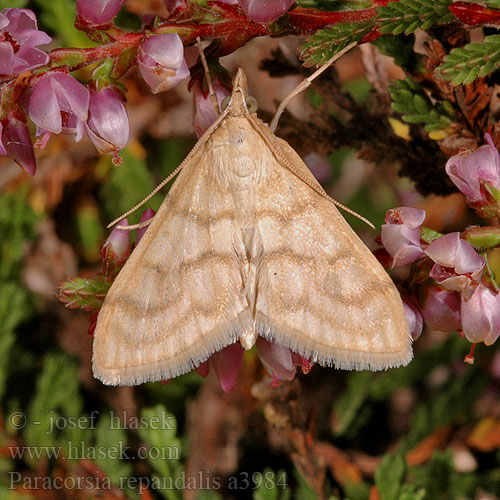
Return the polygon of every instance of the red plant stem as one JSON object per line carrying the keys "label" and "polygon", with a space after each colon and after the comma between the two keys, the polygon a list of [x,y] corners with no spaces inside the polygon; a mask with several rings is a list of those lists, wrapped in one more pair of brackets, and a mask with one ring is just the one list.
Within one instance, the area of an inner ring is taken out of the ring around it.
{"label": "red plant stem", "polygon": [[477,344],[476,343],[472,343],[471,346],[469,353],[465,356],[464,361],[465,363],[470,364],[472,365],[474,362],[474,354],[476,347]]}
{"label": "red plant stem", "polygon": [[[213,2],[221,19],[212,23],[198,23],[180,21],[173,23],[166,22],[151,30],[150,35],[165,33],[177,33],[186,45],[194,43],[199,36],[202,40],[219,39],[222,43],[217,55],[224,55],[233,51],[242,46],[250,39],[261,35],[281,36],[288,34],[306,35],[315,31],[320,28],[329,26],[342,22],[359,22],[374,18],[376,13],[374,8],[337,12],[325,12],[314,9],[296,8],[289,12],[285,21],[269,25],[265,25],[253,22],[236,7],[224,4]],[[125,49],[136,48],[144,37],[149,36],[142,32],[138,33],[128,33],[118,32],[114,42],[101,46],[88,49],[63,48],[54,50],[49,53],[51,61],[48,67],[55,67],[66,61],[74,59],[74,63],[68,68],[72,71],[101,60],[119,56]]]}
{"label": "red plant stem", "polygon": [[[243,13],[239,7],[215,1],[208,3],[210,14],[219,18],[212,22],[195,22],[196,16],[187,15],[174,21],[167,21],[156,27],[137,33],[127,33],[115,28],[105,32],[89,31],[89,35],[99,36],[108,34],[112,41],[106,44],[91,48],[59,48],[49,52],[50,62],[45,66],[24,74],[22,79],[17,78],[13,80],[3,79],[7,84],[3,90],[3,107],[7,108],[9,103],[13,104],[26,88],[31,85],[33,79],[51,69],[61,68],[66,71],[74,71],[94,63],[108,59],[117,59],[127,51],[131,52],[131,62],[142,39],[159,33],[177,33],[186,45],[193,44],[199,36],[202,40],[216,40],[218,44],[213,55],[220,56],[231,53],[251,39],[261,35],[280,36],[289,34],[306,35],[322,28],[345,22],[361,22],[375,17],[376,12],[375,8],[360,9],[337,12],[324,11],[308,8],[295,8],[276,22],[266,25],[255,23]],[[379,34],[376,28],[363,39],[362,43],[378,38]],[[129,63],[119,72],[119,76],[126,71]],[[385,0],[377,0],[377,4],[383,4]],[[8,98],[4,92],[9,89]]]}
{"label": "red plant stem", "polygon": [[339,23],[350,22],[358,22],[367,20],[375,17],[376,13],[375,8],[360,9],[356,10],[333,12],[325,12],[310,8],[298,8],[291,10],[288,14],[289,24],[297,34],[306,35],[320,28]]}
{"label": "red plant stem", "polygon": [[489,24],[500,25],[500,11],[488,8],[482,5],[469,2],[459,2],[461,1],[450,4],[449,9],[461,22],[471,25],[484,24]]}

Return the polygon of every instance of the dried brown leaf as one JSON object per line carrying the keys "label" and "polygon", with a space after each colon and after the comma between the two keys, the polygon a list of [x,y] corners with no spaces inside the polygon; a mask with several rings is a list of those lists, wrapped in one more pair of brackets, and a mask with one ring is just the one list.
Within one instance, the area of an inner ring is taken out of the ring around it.
{"label": "dried brown leaf", "polygon": [[432,457],[433,452],[437,449],[443,449],[446,444],[447,443],[451,433],[451,426],[444,426],[438,428],[430,435],[423,440],[414,448],[408,452],[407,451],[406,458],[407,464],[413,466],[424,464]]}
{"label": "dried brown leaf", "polygon": [[490,452],[500,447],[500,419],[493,417],[486,417],[476,424],[471,433],[466,440],[468,445],[483,452]]}

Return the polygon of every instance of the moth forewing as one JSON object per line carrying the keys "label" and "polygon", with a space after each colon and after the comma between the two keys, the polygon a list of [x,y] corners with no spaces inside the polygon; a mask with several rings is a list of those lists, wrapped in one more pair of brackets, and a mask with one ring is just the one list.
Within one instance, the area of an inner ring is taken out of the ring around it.
{"label": "moth forewing", "polygon": [[[326,199],[320,196],[291,172],[282,162],[289,163],[298,171],[320,187],[301,159],[285,141],[274,137],[273,148],[275,152],[268,186],[264,185],[259,196],[261,203],[256,215],[258,236],[261,245],[257,296],[255,322],[259,334],[323,365],[332,365],[339,368],[379,370],[407,364],[412,359],[411,338],[400,295],[390,277],[334,206]],[[293,203],[284,202],[281,198],[272,195],[271,191],[293,193]],[[265,126],[260,129],[261,135],[270,134]]]}
{"label": "moth forewing", "polygon": [[410,335],[399,293],[385,271],[331,203],[321,195],[322,189],[299,157],[286,142],[278,138],[246,108],[246,78],[241,69],[236,76],[230,105],[198,142],[147,231],[114,282],[100,311],[94,338],[93,367],[95,376],[107,384],[131,385],[174,377],[191,370],[222,348],[240,339],[245,348],[251,347],[257,333],[321,364],[350,369],[380,369],[407,364],[412,356]]}
{"label": "moth forewing", "polygon": [[253,326],[253,321],[245,299],[241,259],[245,258],[242,238],[236,222],[231,215],[235,212],[234,197],[219,180],[217,172],[208,161],[210,146],[206,149],[203,144],[197,153],[186,163],[147,231],[119,274],[109,291],[99,314],[94,338],[93,363],[94,376],[107,384],[135,385],[144,382],[171,378],[191,370],[215,352],[236,341],[240,334]]}

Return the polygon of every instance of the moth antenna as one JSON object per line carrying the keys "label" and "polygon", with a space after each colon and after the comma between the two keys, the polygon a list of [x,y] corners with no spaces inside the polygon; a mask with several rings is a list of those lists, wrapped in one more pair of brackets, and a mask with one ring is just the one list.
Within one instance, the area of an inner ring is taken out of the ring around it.
{"label": "moth antenna", "polygon": [[362,216],[353,210],[347,207],[339,202],[333,198],[327,195],[329,200],[335,205],[354,216],[360,220],[364,222],[373,229],[375,230],[376,229],[374,224],[366,218]]}
{"label": "moth antenna", "polygon": [[199,49],[200,57],[205,73],[205,77],[206,77],[209,90],[209,94],[212,104],[217,116],[221,115],[220,114],[218,102],[213,86],[209,69],[207,62],[201,42],[200,37],[197,37],[198,51]]}
{"label": "moth antenna", "polygon": [[373,229],[376,229],[373,223],[366,218],[349,208],[339,202],[332,197],[327,194],[324,190],[320,189],[312,183],[304,176],[294,168],[287,162],[285,164],[289,170],[293,172],[297,177],[319,194],[325,198],[338,207],[349,213],[364,222],[368,225]]}
{"label": "moth antenna", "polygon": [[357,42],[352,42],[332,57],[311,75],[305,79],[294,89],[286,96],[279,106],[269,126],[272,132],[274,133],[278,123],[279,119],[290,101],[297,95],[310,86],[313,80],[319,76],[323,72],[331,65],[357,45]]}
{"label": "moth antenna", "polygon": [[[264,141],[277,157],[279,157],[286,168],[287,168],[303,182],[320,195],[335,205],[364,222],[373,229],[376,229],[373,223],[366,218],[342,204],[327,194],[324,190],[313,183],[299,171],[297,171],[284,155],[275,147],[266,135],[260,135]],[[258,124],[255,118],[251,114],[247,114],[248,118],[253,122],[258,131]]]}
{"label": "moth antenna", "polygon": [[198,149],[199,146],[207,140],[207,139],[218,126],[221,120],[223,120],[229,109],[229,107],[225,112],[221,114],[218,112],[219,117],[217,119],[205,132],[201,138],[200,138],[195,146],[184,159],[181,164],[146,197],[131,209],[117,218],[107,225],[108,229],[124,218],[131,214],[143,205],[150,199],[174,177],[181,171],[184,166],[192,157]]}
{"label": "moth antenna", "polygon": [[184,161],[165,179],[148,195],[140,202],[131,209],[117,218],[107,225],[108,229],[114,225],[121,220],[134,212],[143,205],[150,199],[162,188],[174,177],[178,174],[186,162]]}
{"label": "moth antenna", "polygon": [[153,217],[149,219],[140,223],[131,225],[118,225],[117,228],[118,229],[131,231],[136,229],[140,229],[148,226],[153,221],[154,217]]}

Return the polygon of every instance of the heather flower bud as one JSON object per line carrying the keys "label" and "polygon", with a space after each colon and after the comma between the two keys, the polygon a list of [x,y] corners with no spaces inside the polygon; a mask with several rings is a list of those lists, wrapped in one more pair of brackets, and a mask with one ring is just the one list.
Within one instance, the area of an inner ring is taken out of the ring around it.
{"label": "heather flower bud", "polygon": [[286,13],[295,2],[295,0],[275,0],[271,1],[253,0],[239,0],[239,4],[247,16],[251,18],[254,22],[261,23],[268,23],[280,17]]}
{"label": "heather flower bud", "polygon": [[37,29],[37,20],[34,12],[28,9],[14,8],[7,8],[0,11],[0,75],[12,75],[36,68],[47,63],[50,58],[46,53],[34,47],[39,45],[43,45],[51,42],[51,38],[44,32]]}
{"label": "heather flower bud", "polygon": [[210,365],[209,360],[207,360],[199,365],[199,366],[195,368],[195,370],[199,375],[203,377],[207,377],[209,373],[209,369]]}
{"label": "heather flower bud", "polygon": [[[156,212],[152,209],[151,208],[147,208],[143,213],[140,218],[140,222],[144,222],[154,217]],[[138,243],[148,228],[150,226],[147,226],[142,228],[138,229],[136,241],[136,245]]]}
{"label": "heather flower bud", "polygon": [[469,297],[481,276],[484,265],[484,261],[467,241],[461,239],[459,231],[441,236],[432,242],[427,248],[425,252],[435,263],[429,274],[431,278],[435,279],[443,288],[452,291],[460,291],[464,293]]}
{"label": "heather flower bud", "polygon": [[164,0],[164,3],[167,10],[169,14],[173,14],[177,10],[181,11],[183,10],[187,10],[188,6],[187,5],[186,0]]}
{"label": "heather flower bud", "polygon": [[399,267],[413,262],[422,256],[424,252],[421,247],[420,238],[420,226],[423,222],[425,218],[425,211],[410,207],[399,207],[389,210],[386,214],[385,223],[381,229],[381,241],[384,246],[393,259],[392,268]]}
{"label": "heather flower bud", "polygon": [[[192,89],[193,94],[195,114],[194,113],[193,124],[198,138],[216,121],[217,117],[209,92],[203,92],[199,82],[196,82]],[[213,83],[214,92],[218,103],[219,111],[221,111],[221,103],[224,98],[230,94],[229,90],[225,87],[222,84],[219,80],[215,80]]]}
{"label": "heather flower bud", "polygon": [[130,232],[124,229],[120,229],[119,226],[125,226],[129,225],[128,220],[125,218],[120,221],[110,234],[104,243],[101,248],[101,256],[103,263],[103,273],[107,279],[112,280],[115,278],[119,271],[126,261],[130,253]]}
{"label": "heather flower bud", "polygon": [[236,383],[241,365],[244,350],[238,342],[237,342],[226,347],[220,351],[212,355],[211,360],[220,384],[224,392],[230,392],[234,387]]}
{"label": "heather flower bud", "polygon": [[77,0],[77,23],[84,24],[92,28],[102,27],[109,23],[116,15],[122,7],[126,0]]}
{"label": "heather flower bud", "polygon": [[59,71],[48,73],[40,78],[33,87],[29,103],[29,116],[37,126],[37,136],[47,132],[59,134],[61,133],[74,134],[77,142],[82,138],[85,125],[88,115],[89,102],[90,98],[88,89],[68,74]]}
{"label": "heather flower bud", "polygon": [[462,295],[461,310],[462,326],[464,334],[469,341],[473,343],[483,342],[487,345],[493,344],[500,334],[500,295],[492,292],[489,288],[482,284],[480,284],[468,300]]}
{"label": "heather flower bud", "polygon": [[105,89],[90,92],[90,96],[88,117],[85,127],[90,138],[98,151],[105,154],[115,154],[126,146],[128,142],[130,133],[128,116],[122,99],[120,95],[114,88],[106,87]]}
{"label": "heather flower bud", "polygon": [[490,135],[486,133],[485,137],[488,144],[480,147],[472,153],[466,152],[455,155],[449,159],[446,165],[446,171],[452,181],[466,197],[467,203],[473,208],[478,209],[480,215],[488,212],[487,207],[498,205],[498,199],[491,193],[500,190],[500,154],[494,145]]}
{"label": "heather flower bud", "polygon": [[293,380],[296,374],[296,369],[292,357],[292,351],[288,348],[267,340],[259,336],[256,342],[257,350],[260,360],[268,372],[273,378],[273,385],[278,385],[280,380]]}
{"label": "heather flower bud", "polygon": [[461,325],[460,312],[460,295],[458,292],[448,291],[435,286],[430,286],[425,289],[420,299],[421,312],[426,325],[433,330],[440,331],[452,331],[460,329]]}
{"label": "heather flower bud", "polygon": [[484,261],[476,252],[472,246],[467,241],[460,239],[460,232],[453,232],[442,236],[433,241],[426,250],[426,254],[435,262],[440,265],[445,267],[452,268],[459,274],[472,273],[484,266]]}
{"label": "heather flower bud", "polygon": [[311,371],[313,363],[308,359],[294,352],[291,352],[293,364],[300,367],[303,374],[307,374]]}
{"label": "heather flower bud", "polygon": [[79,308],[88,311],[96,312],[101,308],[105,297],[109,289],[110,285],[109,281],[98,278],[74,278],[69,281],[64,283],[60,286],[58,299],[62,302],[69,308],[74,309]]}
{"label": "heather flower bud", "polygon": [[[125,229],[120,229],[119,227],[115,227],[111,232],[104,244],[105,247],[108,246],[112,249],[117,259],[124,259],[128,255],[130,248],[130,232]],[[128,226],[128,219],[122,219],[118,224],[118,226]]]}
{"label": "heather flower bud", "polygon": [[186,61],[184,57],[184,49],[183,44],[178,34],[174,33],[162,34],[152,36],[141,43],[138,51],[137,62],[139,70],[142,76],[151,89],[153,93],[163,92],[172,88],[189,76],[189,69]]}
{"label": "heather flower bud", "polygon": [[0,123],[1,138],[0,143],[3,146],[0,149],[0,154],[4,154],[15,160],[28,175],[33,176],[36,169],[36,162],[30,133],[26,121],[25,113],[19,108],[13,108],[7,113],[7,117]]}
{"label": "heather flower bud", "polygon": [[423,320],[422,315],[420,311],[416,305],[411,301],[405,297],[402,298],[403,306],[406,316],[409,328],[410,333],[413,340],[418,339],[422,332],[423,326]]}

